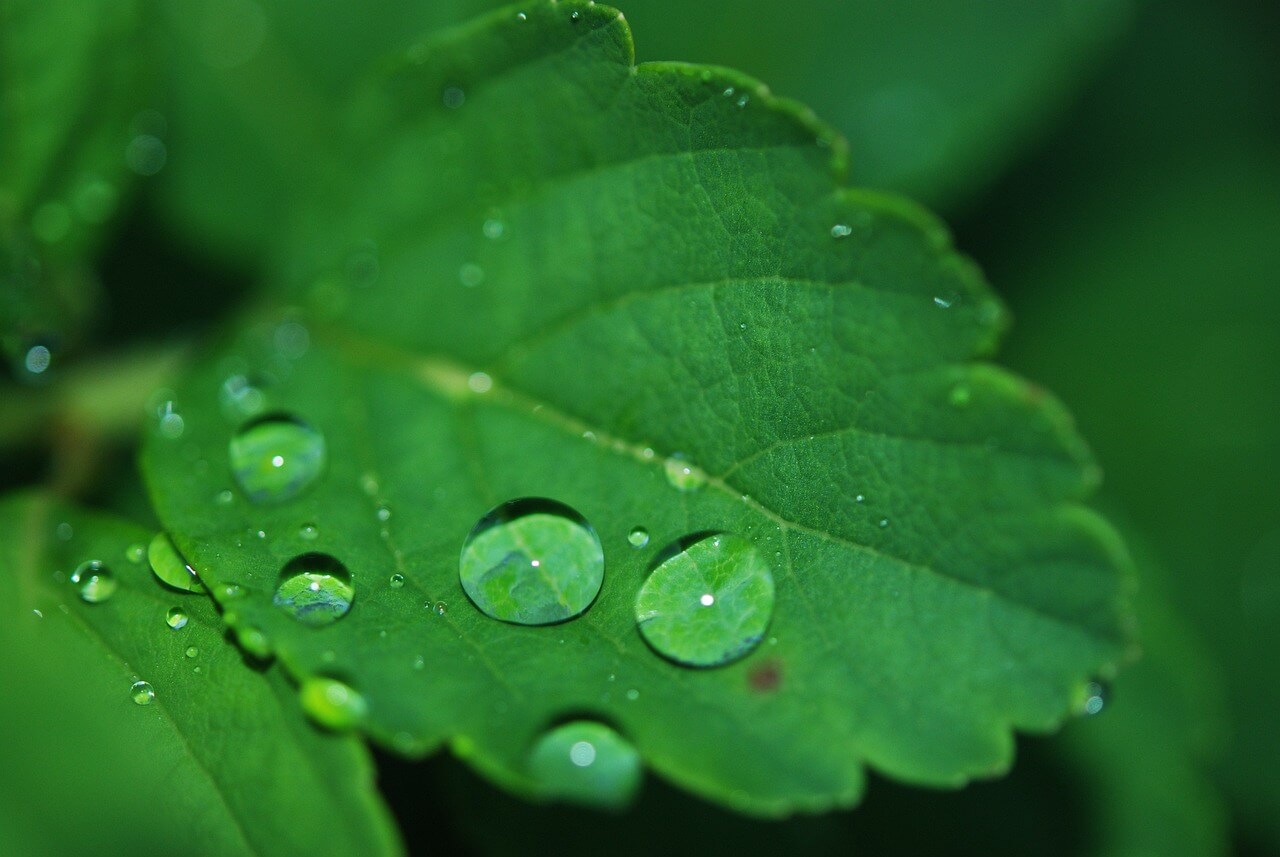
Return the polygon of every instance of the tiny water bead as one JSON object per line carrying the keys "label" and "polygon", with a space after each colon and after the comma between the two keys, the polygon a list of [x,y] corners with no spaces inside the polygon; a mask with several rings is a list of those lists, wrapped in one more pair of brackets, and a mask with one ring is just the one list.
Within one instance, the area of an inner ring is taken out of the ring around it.
{"label": "tiny water bead", "polygon": [[242,491],[253,502],[263,504],[283,503],[299,495],[320,476],[326,461],[326,444],[322,434],[301,420],[288,415],[271,415],[247,424],[232,437],[228,448],[232,472]]}
{"label": "tiny water bead", "polygon": [[484,614],[502,621],[528,625],[552,624],[579,615],[592,604],[603,583],[604,557],[600,540],[588,523],[573,509],[551,500],[530,498],[503,503],[481,518],[467,538],[460,557],[460,581],[469,598]]}
{"label": "tiny water bead", "polygon": [[147,550],[145,546],[141,544],[133,544],[127,548],[125,554],[127,559],[131,562],[136,564],[142,562],[147,556]]}
{"label": "tiny water bead", "polygon": [[318,528],[313,524],[308,523],[303,525],[299,529],[299,536],[303,539],[309,541],[314,541],[318,536]]}
{"label": "tiny water bead", "polygon": [[79,593],[82,600],[88,603],[99,603],[107,600],[113,595],[117,588],[117,581],[109,568],[99,561],[91,560],[81,564],[72,574],[70,578],[71,582],[78,587]]}
{"label": "tiny water bead", "polygon": [[635,527],[628,533],[628,542],[634,547],[638,549],[643,548],[649,543],[650,537],[648,531],[642,527]]}
{"label": "tiny water bead", "polygon": [[130,696],[135,704],[144,706],[149,705],[155,700],[156,694],[152,685],[148,682],[139,680],[133,683],[130,688]]}
{"label": "tiny water bead", "polygon": [[1080,706],[1081,713],[1091,716],[1098,714],[1104,710],[1108,700],[1108,691],[1105,685],[1100,682],[1094,681],[1086,684],[1084,691],[1084,699]]}
{"label": "tiny water bead", "polygon": [[188,646],[185,651],[185,656],[190,659],[198,657],[199,653],[199,649],[195,646]]}
{"label": "tiny water bead", "polygon": [[334,730],[349,729],[359,724],[367,712],[367,704],[362,696],[346,684],[336,679],[316,675],[303,681],[299,691],[301,705],[309,717],[320,726]]}
{"label": "tiny water bead", "polygon": [[222,384],[219,395],[222,408],[227,417],[235,419],[254,416],[260,412],[264,405],[265,397],[260,387],[244,375],[237,374],[229,377]]}
{"label": "tiny water bead", "polygon": [[163,583],[175,589],[191,592],[203,592],[204,588],[194,570],[179,553],[171,538],[167,534],[159,533],[152,540],[147,549],[147,556],[154,575]]}
{"label": "tiny water bead", "polygon": [[313,627],[329,625],[345,616],[350,609],[355,593],[348,570],[339,560],[326,554],[310,553],[295,558],[285,566],[272,602],[298,621]]}
{"label": "tiny water bead", "polygon": [[698,667],[712,667],[727,664],[746,655],[759,644],[770,621],[775,598],[773,577],[768,562],[749,540],[739,536],[721,533],[690,537],[663,551],[661,560],[640,589],[635,606],[635,617],[642,636],[660,655],[682,664]]}
{"label": "tiny water bead", "polygon": [[838,239],[847,237],[852,234],[852,228],[847,224],[839,223],[831,227],[830,233],[832,237]]}
{"label": "tiny water bead", "polygon": [[175,606],[170,608],[166,614],[166,623],[172,630],[179,630],[186,626],[189,620],[187,614],[180,608]]}
{"label": "tiny water bead", "polygon": [[394,589],[401,589],[405,584],[405,576],[399,573],[395,573],[390,577],[389,582],[390,587]]}
{"label": "tiny water bead", "polygon": [[623,807],[631,801],[639,785],[642,771],[638,751],[612,728],[594,721],[573,721],[556,727],[537,740],[529,755],[529,771],[544,795],[590,805],[615,808]]}
{"label": "tiny water bead", "polygon": [[665,474],[669,483],[680,491],[694,491],[703,486],[707,479],[706,474],[700,469],[686,461],[678,452],[664,462]]}

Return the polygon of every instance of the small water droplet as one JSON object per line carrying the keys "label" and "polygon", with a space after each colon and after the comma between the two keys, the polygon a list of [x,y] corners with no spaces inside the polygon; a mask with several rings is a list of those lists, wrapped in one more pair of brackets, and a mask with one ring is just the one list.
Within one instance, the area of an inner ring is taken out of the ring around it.
{"label": "small water droplet", "polygon": [[626,691],[626,698],[630,701],[636,701],[640,697],[640,693],[638,689],[632,688]]}
{"label": "small water droplet", "polygon": [[147,550],[147,556],[154,575],[163,583],[175,589],[191,592],[203,592],[204,588],[195,571],[185,560],[168,534],[159,533],[152,540]]}
{"label": "small water droplet", "polygon": [[219,396],[223,411],[229,417],[234,419],[254,416],[262,410],[265,402],[265,397],[261,389],[244,375],[236,374],[227,378],[220,387]]}
{"label": "small water droplet", "polygon": [[707,667],[723,665],[744,656],[758,645],[770,621],[774,603],[774,583],[768,563],[749,539],[729,534],[709,534],[683,539],[661,553],[662,559],[643,584],[635,602],[635,617],[642,635],[653,648],[668,659],[690,666]]}
{"label": "small water droplet", "polygon": [[251,626],[236,626],[234,631],[238,644],[247,654],[259,660],[268,660],[272,654],[272,648],[270,640],[261,629]]}
{"label": "small water droplet", "polygon": [[130,688],[130,695],[134,703],[138,705],[149,705],[154,702],[156,695],[155,691],[152,685],[145,681],[135,681]]}
{"label": "small water droplet", "polygon": [[253,502],[265,504],[280,503],[297,497],[320,476],[326,461],[326,445],[323,435],[299,419],[286,415],[271,415],[247,424],[232,437],[229,447],[230,462],[233,474],[245,495]]}
{"label": "small water droplet", "polygon": [[164,166],[167,160],[167,149],[163,141],[153,134],[140,134],[132,139],[127,146],[125,152],[125,161],[130,170],[141,176],[152,176],[158,173]]}
{"label": "small water droplet", "polygon": [[42,374],[48,369],[51,363],[52,355],[49,348],[44,345],[36,345],[27,350],[24,360],[24,367],[26,371],[34,375]]}
{"label": "small water droplet", "polygon": [[529,758],[529,771],[546,796],[592,805],[619,808],[630,802],[639,786],[641,775],[640,757],[635,748],[614,730],[600,723],[589,721],[573,721],[556,727],[539,738],[531,750]]}
{"label": "small water droplet", "polygon": [[55,528],[55,534],[58,539],[63,542],[70,541],[74,535],[74,530],[71,524],[67,522],[60,522]]}
{"label": "small water droplet", "polygon": [[482,228],[483,235],[490,240],[496,240],[502,238],[505,233],[505,225],[500,219],[494,218],[489,218],[484,221]]}
{"label": "small water droplet", "polygon": [[479,265],[472,263],[466,263],[461,266],[459,270],[459,279],[462,285],[469,288],[473,288],[478,286],[483,283],[485,276],[483,269]]}
{"label": "small water droplet", "polygon": [[734,87],[727,87],[723,92],[724,97],[729,98],[733,96],[736,91]]}
{"label": "small water droplet", "polygon": [[631,545],[636,548],[643,548],[649,543],[650,537],[648,531],[642,527],[634,527],[628,535],[628,540]]}
{"label": "small water droplet", "polygon": [[859,494],[855,498],[855,502],[860,504],[865,501],[865,495]]}
{"label": "small water droplet", "polygon": [[338,621],[350,610],[355,593],[350,574],[344,565],[335,558],[326,554],[310,553],[295,558],[284,566],[280,582],[273,597],[273,603],[298,621],[313,627],[320,627]]}
{"label": "small water droplet", "polygon": [[366,714],[367,704],[361,695],[345,683],[332,678],[318,676],[307,678],[302,682],[299,693],[302,707],[311,719],[323,727],[336,730],[349,729],[359,724]]}
{"label": "small water droplet", "polygon": [[178,411],[176,402],[170,400],[162,403],[157,411],[157,431],[162,437],[172,440],[180,438],[185,430],[185,420]]}
{"label": "small water droplet", "polygon": [[437,615],[442,616],[446,615],[448,607],[446,602],[442,601],[437,601],[433,606],[433,610]]}
{"label": "small water droplet", "polygon": [[475,372],[470,375],[468,379],[468,387],[474,392],[480,394],[486,393],[492,388],[493,382],[491,377],[487,374],[483,372]]}
{"label": "small water droplet", "polygon": [[750,98],[749,94],[741,94],[737,100],[736,103],[739,108],[745,108],[749,102]]}
{"label": "small water droplet", "polygon": [[166,623],[172,630],[179,630],[186,626],[188,622],[188,615],[180,608],[175,606],[170,608],[166,614]]}
{"label": "small water droplet", "polygon": [[852,228],[849,224],[839,223],[831,227],[830,233],[833,238],[839,239],[847,237],[852,234]]}
{"label": "small water droplet", "polygon": [[576,24],[580,19],[580,13],[577,11],[573,11],[570,15],[571,22]]}
{"label": "small water droplet", "polygon": [[426,660],[424,656],[419,654],[414,658],[413,668],[420,671],[425,669],[426,664]]}
{"label": "small water droplet", "polygon": [[142,562],[146,557],[146,547],[139,543],[128,546],[126,550],[125,554],[128,561],[137,564]]}
{"label": "small water droplet", "polygon": [[45,614],[39,609],[37,608],[32,610],[33,615],[38,619],[43,619]]}
{"label": "small water droplet", "polygon": [[98,603],[106,601],[113,595],[117,588],[117,582],[111,571],[102,562],[95,560],[91,560],[81,564],[73,573],[70,578],[71,583],[78,587],[81,599],[88,603]]}
{"label": "small water droplet", "polygon": [[229,506],[234,500],[233,494],[229,489],[224,489],[216,494],[214,498],[215,505],[223,506]]}
{"label": "small water droplet", "polygon": [[522,22],[527,20],[527,14],[523,12],[520,12],[516,14],[517,20],[522,21]]}
{"label": "small water droplet", "polygon": [[932,301],[939,307],[945,309],[950,308],[953,304],[953,299],[946,298],[935,296]]}
{"label": "small water droplet", "polygon": [[391,519],[392,513],[390,507],[384,504],[380,504],[376,509],[375,515],[379,521],[385,522]]}
{"label": "small water droplet", "polygon": [[310,334],[305,325],[296,320],[285,320],[277,325],[273,334],[273,341],[277,355],[286,359],[294,360],[303,356],[310,347]]}
{"label": "small water droplet", "polygon": [[199,653],[199,649],[195,646],[188,646],[185,651],[185,656],[190,659],[198,657]]}
{"label": "small water droplet", "polygon": [[442,94],[442,101],[445,107],[449,109],[457,109],[463,106],[466,99],[466,95],[463,89],[457,86],[450,86],[445,88]]}
{"label": "small water droplet", "polygon": [[308,541],[314,541],[318,536],[318,529],[315,524],[309,523],[304,523],[299,529],[299,537]]}
{"label": "small water droplet", "polygon": [[879,527],[883,528],[887,528],[890,523],[888,518],[882,518],[878,523]]}
{"label": "small water droplet", "polygon": [[676,453],[664,462],[665,474],[669,483],[680,491],[693,491],[702,487],[707,481],[706,474],[699,468],[686,461],[680,453]]}
{"label": "small water droplet", "polygon": [[390,587],[394,589],[399,589],[403,587],[405,583],[405,579],[404,574],[396,573],[390,576],[389,583]]}
{"label": "small water droplet", "polygon": [[1108,690],[1103,683],[1094,681],[1086,684],[1084,691],[1084,699],[1081,705],[1081,711],[1084,715],[1091,716],[1102,712],[1107,702]]}
{"label": "small water droplet", "polygon": [[460,581],[468,596],[483,613],[501,621],[531,625],[551,624],[577,616],[589,607],[601,588],[604,571],[603,549],[595,532],[579,514],[565,505],[547,499],[531,498],[503,503],[481,518],[468,536],[460,558]]}

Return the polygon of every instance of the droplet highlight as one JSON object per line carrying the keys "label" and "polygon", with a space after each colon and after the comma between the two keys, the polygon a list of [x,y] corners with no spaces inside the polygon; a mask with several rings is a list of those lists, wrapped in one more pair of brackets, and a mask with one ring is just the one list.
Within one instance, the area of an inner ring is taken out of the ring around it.
{"label": "droplet highlight", "polygon": [[469,598],[484,614],[502,621],[528,625],[544,625],[566,620],[583,613],[597,597],[603,581],[604,557],[600,539],[584,518],[571,508],[551,500],[532,498],[503,503],[481,518],[467,538],[460,557],[460,581]]}
{"label": "droplet highlight", "polygon": [[720,533],[689,537],[663,551],[657,564],[641,588],[635,604],[635,617],[641,634],[654,650],[672,661],[694,667],[716,667],[744,657],[759,644],[770,622],[775,598],[774,583],[769,563],[751,541],[736,535]]}

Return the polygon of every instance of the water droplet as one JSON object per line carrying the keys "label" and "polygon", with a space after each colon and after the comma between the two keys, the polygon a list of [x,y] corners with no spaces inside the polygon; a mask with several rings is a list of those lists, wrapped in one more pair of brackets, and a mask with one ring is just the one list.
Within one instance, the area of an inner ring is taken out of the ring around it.
{"label": "water droplet", "polygon": [[448,607],[446,602],[442,601],[436,601],[432,607],[433,610],[437,615],[442,616],[446,615]]}
{"label": "water droplet", "polygon": [[570,13],[570,19],[572,23],[576,24],[580,19],[580,14],[577,10]]}
{"label": "water droplet", "polygon": [[460,580],[465,591],[478,608],[488,616],[513,623],[533,625],[551,624],[577,616],[588,608],[602,587],[605,560],[599,539],[584,518],[568,507],[551,500],[533,498],[508,502],[493,509],[479,521],[468,536],[460,558]]}
{"label": "water droplet", "polygon": [[774,606],[774,584],[768,562],[748,539],[730,534],[713,534],[685,538],[661,553],[660,560],[639,591],[635,606],[636,621],[644,638],[657,652],[674,661],[696,667],[720,666],[742,657],[759,644],[769,623]]}
{"label": "water droplet", "polygon": [[247,593],[244,587],[236,583],[226,583],[218,586],[217,593],[221,602],[234,601],[246,597]]}
{"label": "water droplet", "polygon": [[1084,715],[1095,715],[1101,712],[1107,703],[1108,691],[1104,684],[1094,681],[1086,684],[1084,691],[1084,699],[1079,708]]}
{"label": "water droplet", "polygon": [[60,522],[55,529],[55,535],[59,540],[64,542],[69,541],[73,538],[74,530],[71,524],[67,522]]}
{"label": "water droplet", "polygon": [[259,660],[268,660],[272,654],[272,647],[269,639],[260,629],[252,626],[236,626],[234,630],[238,644],[247,654]]}
{"label": "water droplet", "polygon": [[155,700],[156,696],[155,690],[151,684],[145,681],[135,681],[130,688],[130,695],[134,703],[138,705],[149,705]]}
{"label": "water droplet", "polygon": [[195,646],[188,646],[185,651],[185,656],[190,659],[198,657],[199,653],[199,649]]}
{"label": "water droplet", "polygon": [[310,333],[304,324],[295,320],[285,320],[276,326],[273,335],[273,341],[277,354],[286,359],[293,360],[302,357],[310,347]]}
{"label": "water droplet", "polygon": [[415,670],[425,670],[426,662],[424,655],[417,655],[414,660],[413,666]]}
{"label": "water droplet", "polygon": [[188,615],[180,608],[175,606],[170,608],[167,612],[166,617],[166,623],[172,630],[179,630],[186,626],[188,622]]}
{"label": "water droplet", "polygon": [[375,514],[378,520],[384,522],[388,521],[392,515],[391,509],[386,504],[380,504],[377,508]]}
{"label": "water droplet", "polygon": [[626,698],[630,701],[636,701],[640,697],[640,693],[638,689],[632,688],[626,691]]}
{"label": "water droplet", "polygon": [[390,576],[389,583],[390,587],[394,589],[399,589],[403,587],[405,583],[405,579],[404,574],[396,573]]}
{"label": "water droplet", "polygon": [[458,109],[465,103],[466,97],[464,90],[456,86],[449,86],[443,92],[442,97],[442,101],[445,107],[449,109]]}
{"label": "water droplet", "polygon": [[468,387],[474,392],[480,394],[486,393],[492,388],[493,382],[491,377],[487,374],[483,372],[475,372],[470,375],[468,379]]}
{"label": "water droplet", "polygon": [[950,308],[953,304],[953,299],[934,296],[933,301],[938,307],[945,309]]}
{"label": "water droplet", "polygon": [[299,529],[299,537],[308,541],[314,541],[318,536],[318,528],[313,523],[305,523]]}
{"label": "water droplet", "polygon": [[152,540],[147,550],[147,556],[154,575],[163,583],[178,590],[193,592],[203,592],[204,588],[195,571],[184,559],[168,534],[159,533]]}
{"label": "water droplet", "polygon": [[865,495],[859,494],[855,498],[855,502],[860,504],[865,501]]}
{"label": "water droplet", "polygon": [[45,614],[39,609],[37,608],[32,610],[33,615],[38,619],[43,619]]}
{"label": "water droplet", "polygon": [[253,502],[266,504],[283,502],[298,496],[318,478],[325,466],[326,446],[323,435],[299,419],[285,415],[273,415],[250,423],[239,430],[230,440],[229,455],[233,474],[245,495]]}
{"label": "water droplet", "polygon": [[852,228],[848,224],[838,223],[831,227],[830,233],[833,238],[839,239],[847,237],[852,234]]}
{"label": "water droplet", "polygon": [[645,547],[649,543],[650,537],[648,531],[642,527],[634,527],[628,535],[628,540],[631,545],[637,549]]}
{"label": "water droplet", "polygon": [[367,710],[367,704],[361,695],[343,682],[328,677],[311,677],[302,682],[299,693],[301,705],[310,718],[318,724],[329,729],[340,730],[352,728],[363,719]]}
{"label": "water droplet", "polygon": [[736,93],[734,87],[728,87],[723,91],[723,95],[727,98],[731,97]]}
{"label": "water droplet", "polygon": [[523,12],[519,12],[517,15],[517,19],[522,22],[527,20],[527,14]]}
{"label": "water droplet", "polygon": [[692,491],[701,488],[705,483],[707,478],[705,473],[699,468],[684,460],[681,454],[676,453],[664,462],[665,473],[668,481],[672,486],[682,491]]}
{"label": "water droplet", "polygon": [[237,374],[229,377],[221,385],[219,396],[224,413],[231,418],[242,418],[254,416],[261,411],[265,402],[265,397],[261,389],[244,375]]}
{"label": "water droplet", "polygon": [[180,438],[185,430],[185,420],[179,412],[175,401],[168,400],[161,403],[157,408],[157,430],[162,437],[172,440]]}
{"label": "water droplet", "polygon": [[139,544],[130,545],[126,550],[125,555],[128,561],[136,564],[141,562],[145,559],[147,554],[145,545]]}
{"label": "water droplet", "polygon": [[44,345],[36,345],[27,350],[24,360],[24,367],[30,374],[40,374],[46,371],[50,366],[52,355],[49,348]]}
{"label": "water droplet", "polygon": [[470,288],[478,287],[483,281],[485,275],[483,270],[480,266],[473,263],[466,263],[461,266],[459,270],[459,279],[463,286]]}
{"label": "water droplet", "polygon": [[81,564],[73,573],[70,578],[71,582],[79,588],[79,593],[82,600],[88,603],[98,603],[106,601],[113,595],[117,588],[117,582],[111,571],[102,563],[96,560],[92,560]]}
{"label": "water droplet", "polygon": [[879,527],[883,528],[887,528],[889,525],[889,519],[883,517],[878,523]]}
{"label": "water droplet", "polygon": [[500,219],[494,218],[490,218],[485,220],[482,227],[482,231],[485,237],[491,240],[496,240],[504,236],[505,230],[505,225]]}
{"label": "water droplet", "polygon": [[128,167],[137,174],[143,176],[152,176],[158,173],[164,166],[167,160],[167,148],[162,140],[151,134],[140,134],[132,139],[127,146],[125,152],[125,160]]}
{"label": "water droplet", "polygon": [[350,609],[355,593],[348,570],[340,561],[326,554],[311,553],[294,558],[283,568],[281,581],[274,594],[273,603],[297,620],[309,626],[316,627],[332,624],[347,614]]}
{"label": "water droplet", "polygon": [[234,498],[232,493],[230,490],[224,489],[214,496],[214,501],[217,505],[224,506],[228,506],[232,503]]}
{"label": "water droplet", "polygon": [[739,108],[745,108],[749,102],[750,98],[749,94],[741,94],[737,100],[736,103]]}
{"label": "water droplet", "polygon": [[556,727],[539,738],[529,754],[529,770],[544,795],[585,804],[618,808],[630,803],[639,785],[641,776],[640,756],[635,748],[612,728],[593,721],[573,721]]}

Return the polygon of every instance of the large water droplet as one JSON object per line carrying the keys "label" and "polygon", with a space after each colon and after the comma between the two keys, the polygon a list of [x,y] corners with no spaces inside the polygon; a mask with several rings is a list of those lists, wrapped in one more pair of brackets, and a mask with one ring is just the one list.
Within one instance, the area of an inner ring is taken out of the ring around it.
{"label": "large water droplet", "polygon": [[247,424],[232,437],[229,447],[230,462],[233,474],[245,495],[254,502],[267,504],[284,502],[297,496],[315,481],[321,473],[325,463],[326,447],[323,435],[299,419],[286,415],[273,415]]}
{"label": "large water droplet", "polygon": [[160,532],[152,540],[147,549],[147,556],[153,572],[158,579],[169,586],[182,591],[203,592],[204,588],[193,568],[185,561],[168,535]]}
{"label": "large water droplet", "polygon": [[588,608],[603,585],[604,559],[600,540],[585,520],[572,509],[554,501],[542,499],[522,499],[498,506],[479,521],[466,540],[460,559],[460,579],[465,592],[483,613],[499,620],[528,625],[550,624],[577,616]]}
{"label": "large water droplet", "polygon": [[180,608],[175,606],[169,609],[166,614],[166,623],[171,629],[178,630],[186,626],[189,620],[187,614]]}
{"label": "large water droplet", "polygon": [[99,603],[107,600],[113,595],[117,588],[117,582],[111,571],[102,563],[96,560],[92,560],[81,564],[73,573],[70,579],[78,588],[81,599],[89,603]]}
{"label": "large water droplet", "polygon": [[641,779],[640,757],[635,748],[610,727],[591,721],[573,721],[557,727],[543,735],[532,748],[529,758],[529,769],[544,795],[591,805],[617,808],[627,805],[634,795]]}
{"label": "large water droplet", "polygon": [[774,584],[768,562],[748,539],[729,534],[714,534],[687,538],[663,552],[661,560],[641,588],[635,604],[636,621],[647,642],[664,657],[689,666],[708,667],[724,665],[747,654],[759,643],[770,621],[774,603]]}
{"label": "large water droplet", "polygon": [[367,704],[361,695],[343,682],[327,677],[312,677],[303,681],[300,688],[300,701],[304,710],[313,721],[326,728],[337,730],[349,729],[359,724],[367,710]]}
{"label": "large water droplet", "polygon": [[138,705],[149,705],[155,700],[156,696],[155,690],[151,684],[145,681],[135,681],[130,688],[130,695],[134,703]]}
{"label": "large water droplet", "polygon": [[295,558],[286,565],[273,598],[274,604],[299,621],[309,626],[318,627],[333,623],[345,616],[351,607],[355,592],[348,570],[340,561],[326,554],[310,553]]}

